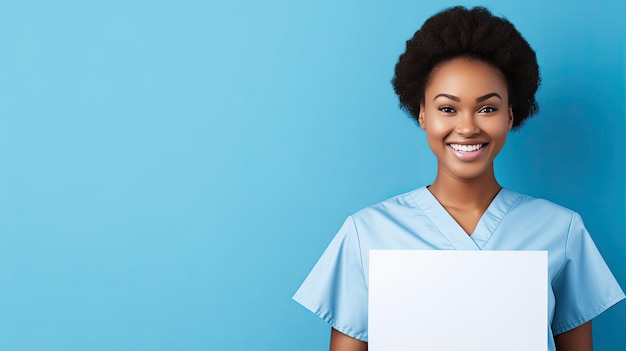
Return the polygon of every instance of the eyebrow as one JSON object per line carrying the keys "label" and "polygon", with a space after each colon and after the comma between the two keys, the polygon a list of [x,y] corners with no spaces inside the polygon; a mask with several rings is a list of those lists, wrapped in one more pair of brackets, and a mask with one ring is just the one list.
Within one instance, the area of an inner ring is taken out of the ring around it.
{"label": "eyebrow", "polygon": [[481,102],[486,100],[492,97],[497,97],[501,100],[502,100],[501,96],[498,94],[494,92],[493,92],[480,97],[476,99],[476,102]]}
{"label": "eyebrow", "polygon": [[[476,98],[476,102],[481,102],[486,100],[492,97],[497,97],[501,100],[502,100],[501,96],[497,93],[493,92],[480,97]],[[443,94],[438,94],[433,100],[433,101],[440,97],[444,97],[457,102],[459,102],[462,100],[458,97],[453,95],[447,94],[445,94],[441,93]]]}

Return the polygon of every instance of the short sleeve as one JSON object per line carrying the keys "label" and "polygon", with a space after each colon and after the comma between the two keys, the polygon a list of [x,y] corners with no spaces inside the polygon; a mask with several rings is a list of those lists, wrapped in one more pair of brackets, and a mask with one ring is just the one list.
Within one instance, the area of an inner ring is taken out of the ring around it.
{"label": "short sleeve", "polygon": [[333,239],[303,283],[292,298],[317,315],[337,330],[356,339],[367,342],[367,320],[368,292],[358,235],[353,219],[349,217]]}
{"label": "short sleeve", "polygon": [[571,222],[566,245],[565,258],[562,268],[555,278],[552,283],[556,301],[555,312],[552,324],[552,328],[554,335],[562,333],[581,325],[597,316],[624,298],[624,293],[601,256],[585,227],[579,215],[575,213]]}

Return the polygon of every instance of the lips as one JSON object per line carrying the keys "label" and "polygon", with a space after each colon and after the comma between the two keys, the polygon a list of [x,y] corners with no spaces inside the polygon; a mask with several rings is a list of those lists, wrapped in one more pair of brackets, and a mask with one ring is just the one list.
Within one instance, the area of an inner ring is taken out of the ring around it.
{"label": "lips", "polygon": [[456,157],[462,161],[473,161],[479,158],[482,154],[488,144],[488,143],[465,144],[451,143],[447,145]]}

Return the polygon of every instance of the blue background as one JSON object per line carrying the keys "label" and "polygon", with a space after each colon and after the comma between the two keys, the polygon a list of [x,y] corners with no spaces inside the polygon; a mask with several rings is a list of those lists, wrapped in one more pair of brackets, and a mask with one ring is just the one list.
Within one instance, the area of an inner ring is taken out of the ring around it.
{"label": "blue background", "polygon": [[[455,3],[448,1],[341,1],[317,0],[285,1],[1,1],[0,11],[0,350],[327,350],[329,326],[290,299],[347,215],[365,206],[431,182],[435,174],[435,162],[419,129],[399,108],[390,83],[395,62],[406,41],[428,16]],[[579,212],[620,284],[626,287],[625,152],[626,6],[623,1],[563,1],[533,0],[514,2],[493,0],[480,3],[511,20],[536,49],[544,80],[538,96],[542,111],[518,133],[513,133],[496,164],[499,181],[509,188],[555,201]],[[593,322],[597,350],[625,350],[626,303],[620,304]]]}

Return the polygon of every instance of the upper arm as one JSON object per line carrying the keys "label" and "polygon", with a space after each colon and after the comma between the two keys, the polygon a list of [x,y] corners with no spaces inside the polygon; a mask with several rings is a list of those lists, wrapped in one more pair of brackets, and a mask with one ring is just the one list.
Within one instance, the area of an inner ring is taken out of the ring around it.
{"label": "upper arm", "polygon": [[330,351],[368,351],[368,343],[355,339],[332,328],[331,330],[330,345]]}
{"label": "upper arm", "polygon": [[556,302],[551,328],[555,335],[561,334],[584,321],[591,320],[610,307],[624,298],[624,294],[602,257],[578,214],[574,213],[571,219],[570,226],[565,244],[563,263],[561,268],[551,282]]}
{"label": "upper arm", "polygon": [[555,336],[555,342],[557,351],[593,351],[591,320],[571,330]]}
{"label": "upper arm", "polygon": [[331,242],[307,277],[293,297],[293,299],[327,322],[333,327],[355,338],[367,341],[368,301],[368,289],[366,279],[367,274],[363,266],[362,255],[359,239],[354,220],[350,216]]}

